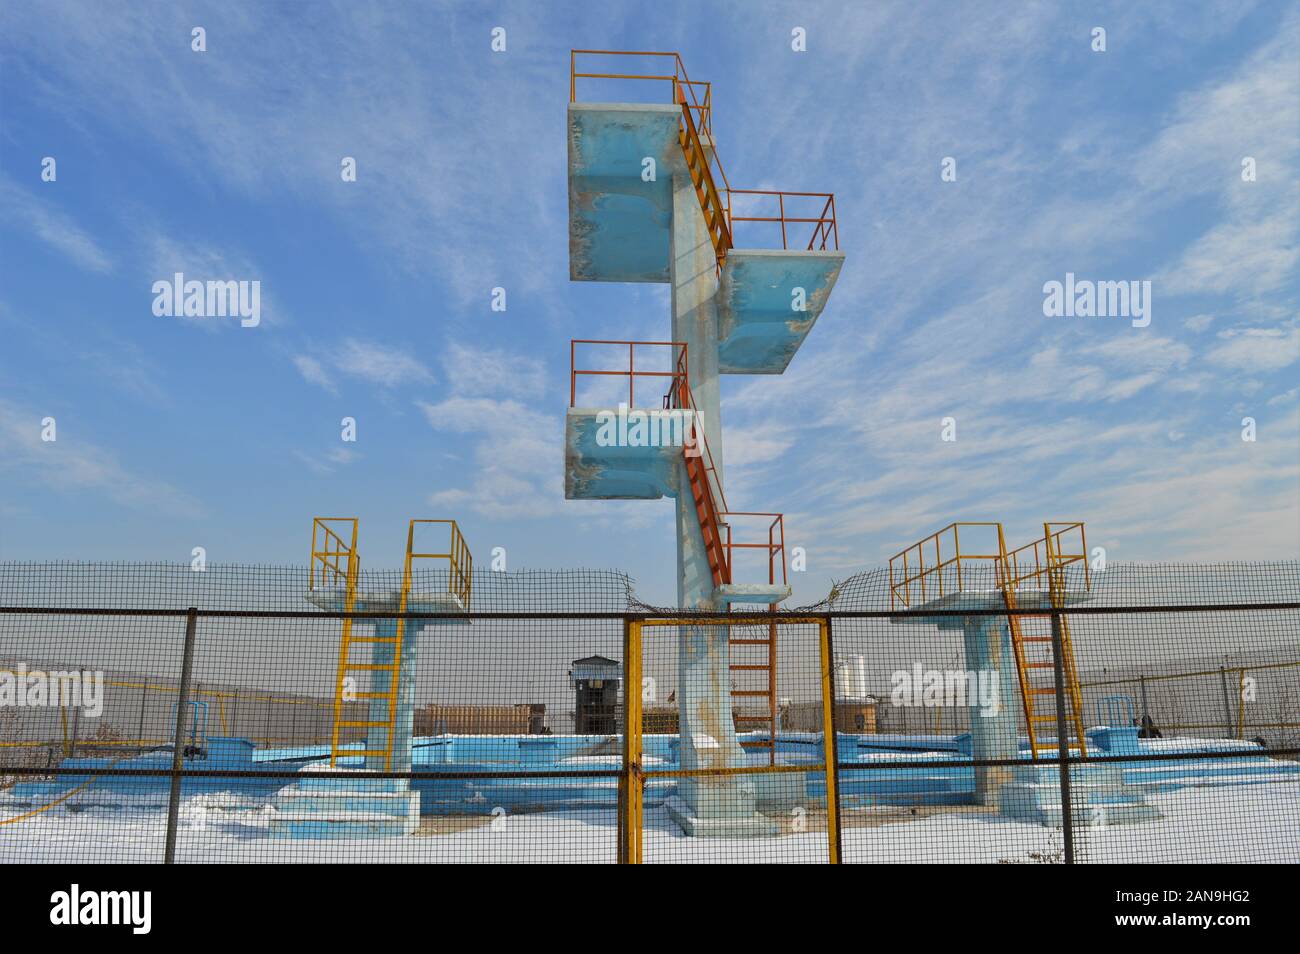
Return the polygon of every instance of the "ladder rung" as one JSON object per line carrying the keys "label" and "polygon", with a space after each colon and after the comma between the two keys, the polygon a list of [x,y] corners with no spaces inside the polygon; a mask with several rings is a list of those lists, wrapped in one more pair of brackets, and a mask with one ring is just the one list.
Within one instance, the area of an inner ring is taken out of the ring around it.
{"label": "ladder rung", "polygon": [[346,662],[343,668],[350,670],[375,671],[393,671],[398,668],[397,664],[362,664]]}
{"label": "ladder rung", "polygon": [[384,727],[389,728],[393,727],[394,723],[385,721],[343,721],[336,724],[340,727]]}
{"label": "ladder rung", "polygon": [[734,696],[754,696],[767,697],[771,694],[766,690],[733,690],[731,694]]}
{"label": "ladder rung", "polygon": [[770,645],[771,639],[739,639],[731,639],[730,643],[734,645],[760,645]]}
{"label": "ladder rung", "polygon": [[1028,662],[1024,664],[1024,668],[1050,668],[1054,666],[1054,662]]}
{"label": "ladder rung", "polygon": [[366,692],[352,693],[354,699],[391,699],[395,698],[394,693]]}
{"label": "ladder rung", "polygon": [[772,668],[770,664],[731,664],[730,669],[734,671],[766,671]]}
{"label": "ladder rung", "polygon": [[396,637],[350,637],[349,642],[372,643],[397,643],[401,640]]}
{"label": "ladder rung", "polygon": [[737,713],[733,715],[734,720],[738,721],[761,722],[772,722],[772,715],[746,715]]}
{"label": "ladder rung", "polygon": [[1055,687],[1037,688],[1032,688],[1031,686],[1030,691],[1035,694],[1055,694],[1056,691]]}

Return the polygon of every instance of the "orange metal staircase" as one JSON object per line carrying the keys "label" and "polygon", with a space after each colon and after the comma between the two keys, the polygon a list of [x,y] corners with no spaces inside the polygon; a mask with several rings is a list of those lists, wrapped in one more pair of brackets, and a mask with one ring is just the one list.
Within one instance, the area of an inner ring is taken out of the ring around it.
{"label": "orange metal staircase", "polygon": [[[571,343],[571,407],[577,405],[579,377],[628,377],[628,408],[635,407],[635,382],[638,377],[668,377],[672,379],[661,401],[662,409],[690,412],[694,439],[684,443],[682,454],[688,484],[715,587],[734,582],[736,551],[765,550],[768,558],[768,584],[775,584],[778,564],[783,585],[787,582],[783,518],[781,513],[737,512],[728,510],[721,483],[689,384],[687,345],[681,342],[574,339]],[[732,686],[733,713],[737,728],[767,727],[767,739],[746,746],[767,748],[774,763],[778,709],[776,695],[777,652],[776,643],[777,626],[773,623],[762,627],[766,632],[760,636],[745,635],[729,639],[733,654],[729,669],[741,684]],[[579,367],[577,348],[583,346],[626,348],[627,368]],[[653,370],[637,363],[637,348],[670,348],[674,356],[669,370]],[[738,539],[732,524],[736,522],[749,522],[754,518],[768,519],[766,543]],[[761,712],[739,713],[739,702],[762,699]],[[753,688],[744,673],[766,673],[765,685],[760,689]],[[756,660],[750,647],[763,646],[766,650]]]}
{"label": "orange metal staircase", "polygon": [[677,84],[676,100],[682,107],[683,119],[679,134],[679,142],[683,151],[687,167],[708,228],[719,269],[725,262],[727,250],[732,247],[732,238],[728,221],[729,209],[723,205],[710,169],[710,158],[699,132],[686,97],[687,84]]}

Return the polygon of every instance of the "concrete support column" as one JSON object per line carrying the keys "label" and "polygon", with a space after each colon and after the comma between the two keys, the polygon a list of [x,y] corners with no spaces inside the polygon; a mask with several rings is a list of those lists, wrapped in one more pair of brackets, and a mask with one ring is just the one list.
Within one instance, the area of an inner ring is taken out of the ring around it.
{"label": "concrete support column", "polygon": [[[720,415],[716,258],[703,215],[689,175],[674,176],[671,246],[672,340],[687,343],[689,382],[719,480],[722,473],[722,441]],[[738,742],[732,717],[728,634],[726,626],[681,627],[678,648],[678,684],[681,767],[687,769],[739,766],[745,764],[745,754]],[[677,787],[681,804],[669,809],[689,835],[762,833],[763,819],[755,814],[755,793],[751,778],[735,776],[724,778],[682,779]],[[714,604],[714,585],[684,462],[679,462],[676,525],[678,541],[678,602],[680,607],[708,610],[725,609]]]}
{"label": "concrete support column", "polygon": [[[997,689],[996,705],[985,707],[980,704],[976,687],[971,686],[976,698],[969,708],[970,714],[973,755],[976,759],[1009,759],[1018,756],[1017,682],[1009,628],[1004,618],[993,616],[963,618],[963,637],[966,668],[980,680],[990,680]],[[982,805],[998,805],[1000,791],[1013,775],[1011,766],[975,767],[975,802]]]}

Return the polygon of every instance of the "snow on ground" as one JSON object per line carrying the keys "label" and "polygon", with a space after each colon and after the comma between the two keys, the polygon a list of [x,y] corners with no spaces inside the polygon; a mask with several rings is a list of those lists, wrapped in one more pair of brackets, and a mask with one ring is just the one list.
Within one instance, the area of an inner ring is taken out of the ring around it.
{"label": "snow on ground", "polygon": [[[266,829],[273,806],[248,806],[232,796],[206,795],[186,799],[182,807],[176,860],[186,862],[613,862],[616,832],[613,811],[570,812],[469,819],[427,819],[420,833],[409,837],[359,840],[296,840],[272,837]],[[1189,788],[1150,799],[1166,816],[1148,824],[1076,830],[1076,859],[1095,862],[1300,862],[1300,783],[1287,782],[1229,787]],[[898,809],[880,810],[890,818],[851,813],[843,833],[845,860],[854,863],[1060,861],[1061,832],[964,808],[898,821]],[[165,812],[98,809],[70,812],[61,808],[0,828],[0,862],[158,862],[163,856]],[[826,857],[826,832],[806,831],[759,839],[685,838],[661,809],[648,810],[643,843],[646,862],[823,862]]]}

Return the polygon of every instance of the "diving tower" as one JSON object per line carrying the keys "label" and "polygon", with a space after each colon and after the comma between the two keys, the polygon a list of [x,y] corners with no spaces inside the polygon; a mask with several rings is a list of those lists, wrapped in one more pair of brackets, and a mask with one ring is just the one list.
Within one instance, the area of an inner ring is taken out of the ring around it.
{"label": "diving tower", "polygon": [[[329,762],[320,768],[355,773],[355,778],[311,778],[307,769],[299,783],[280,790],[271,829],[282,835],[313,838],[411,834],[419,826],[420,798],[406,778],[376,777],[378,773],[411,772],[415,703],[415,668],[418,638],[431,626],[469,625],[466,619],[437,617],[468,612],[472,593],[472,556],[455,520],[410,519],[400,587],[361,589],[357,518],[316,518],[313,523],[311,559],[306,599],[324,611],[343,613],[430,614],[422,618],[378,617],[371,619],[343,618],[335,685]],[[418,561],[433,561],[446,567],[446,585],[418,589],[413,570]],[[446,528],[446,551],[425,552],[416,546],[431,527]]]}
{"label": "diving tower", "polygon": [[[679,607],[724,612],[733,604],[775,606],[789,597],[782,514],[732,511],[725,498],[719,379],[722,374],[783,374],[824,308],[842,265],[833,194],[734,189],[723,168],[715,145],[711,84],[690,79],[678,54],[574,50],[571,57],[568,151],[570,276],[573,281],[654,282],[671,284],[670,339],[650,342],[575,340],[571,346],[571,401],[566,417],[565,489],[567,499],[675,499]],[[749,761],[737,736],[732,695],[763,696],[767,707],[757,726],[777,730],[775,626],[767,642],[767,664],[733,665],[728,626],[683,627],[678,649],[678,694],[682,769],[735,768]],[[683,777],[680,798],[669,810],[688,834],[768,834],[774,823],[757,813],[752,779],[735,776]],[[628,401],[580,405],[576,382],[589,373],[627,378]],[[627,367],[581,368],[575,349],[592,344],[627,348]],[[579,84],[595,80],[620,97],[649,96],[651,101],[579,101]],[[745,579],[738,557],[767,555],[767,578]],[[634,428],[648,419],[657,434],[690,434],[678,440],[633,441]],[[766,228],[765,245],[748,249],[735,237],[737,229]],[[731,686],[736,671],[767,676],[764,690]],[[637,382],[653,374],[661,386],[636,399]],[[767,527],[767,542],[742,537],[743,527]],[[637,360],[651,348],[663,356],[654,371]],[[610,415],[628,418],[610,439]]]}
{"label": "diving tower", "polygon": [[[961,631],[966,671],[988,675],[997,687],[999,704],[990,712],[976,699],[969,704],[971,758],[997,763],[975,765],[975,803],[997,808],[1004,815],[1047,824],[1060,824],[1061,804],[1059,766],[1048,761],[1059,758],[1062,736],[1067,753],[1087,758],[1088,752],[1082,693],[1068,616],[1063,611],[1086,600],[1092,584],[1083,522],[1045,522],[1042,537],[1009,551],[1001,522],[955,522],[906,548],[889,560],[890,609],[941,614],[915,618],[894,617],[892,623],[928,623],[943,631]],[[1114,767],[1095,765],[1074,768],[1072,812],[1082,824],[1096,824],[1099,811],[1107,824],[1147,820],[1160,814],[1139,794],[1127,791]],[[1060,699],[1065,706],[1058,709],[1053,642],[1060,642]],[[1022,713],[1027,745],[1021,750],[1017,712]],[[1010,701],[1019,694],[1019,711]]]}

